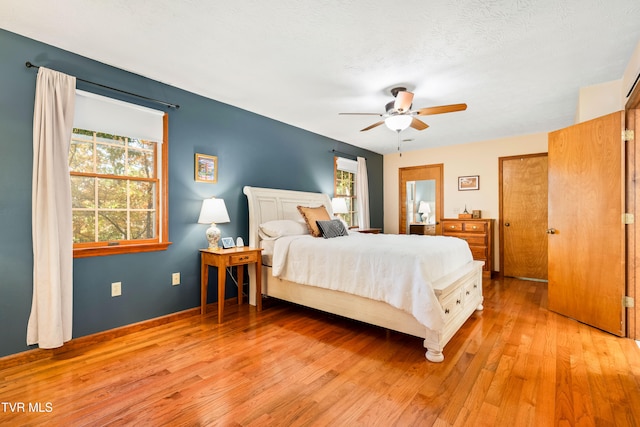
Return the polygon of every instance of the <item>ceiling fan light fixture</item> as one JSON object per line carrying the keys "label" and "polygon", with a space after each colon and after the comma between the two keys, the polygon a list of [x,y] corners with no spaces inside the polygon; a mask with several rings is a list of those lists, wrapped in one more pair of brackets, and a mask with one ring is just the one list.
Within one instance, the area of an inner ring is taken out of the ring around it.
{"label": "ceiling fan light fixture", "polygon": [[384,122],[387,127],[393,131],[399,132],[404,130],[408,128],[412,121],[412,116],[408,115],[392,115],[394,116],[387,117]]}

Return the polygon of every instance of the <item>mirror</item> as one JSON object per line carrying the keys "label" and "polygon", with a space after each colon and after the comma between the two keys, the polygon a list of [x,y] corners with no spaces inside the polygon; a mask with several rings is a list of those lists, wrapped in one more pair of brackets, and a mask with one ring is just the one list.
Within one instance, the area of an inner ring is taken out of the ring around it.
{"label": "mirror", "polygon": [[406,185],[407,190],[406,229],[410,229],[410,224],[436,224],[436,210],[437,206],[436,195],[436,179],[429,180],[407,181]]}
{"label": "mirror", "polygon": [[[409,234],[412,223],[415,228],[426,230],[428,228],[429,232],[423,234],[441,234],[440,221],[443,211],[443,164],[435,164],[400,168],[399,172],[399,234]],[[425,202],[421,210],[420,202]]]}

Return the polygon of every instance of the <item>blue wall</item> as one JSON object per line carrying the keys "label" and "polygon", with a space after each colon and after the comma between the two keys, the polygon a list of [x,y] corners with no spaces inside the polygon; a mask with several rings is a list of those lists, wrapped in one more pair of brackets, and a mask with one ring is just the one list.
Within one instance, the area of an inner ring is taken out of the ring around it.
{"label": "blue wall", "polygon": [[[383,227],[382,156],[145,78],[0,29],[0,212],[0,356],[26,351],[26,330],[32,295],[31,209],[32,126],[36,71],[25,67],[27,61],[95,82],[181,105],[178,110],[167,109],[169,117],[169,238],[173,243],[167,251],[78,259],[74,260],[74,307],[73,336],[78,337],[199,306],[199,248],[206,247],[204,233],[207,225],[196,224],[202,199],[213,196],[225,199],[231,223],[220,225],[224,236],[241,236],[248,242],[248,215],[246,198],[242,193],[243,185],[333,193],[333,149],[367,158],[370,195],[371,227]],[[195,183],[194,176],[194,153],[219,156],[218,184]],[[78,88],[161,109],[158,105],[144,102],[78,82]],[[122,281],[122,297],[110,297],[110,283]],[[181,285],[171,286],[172,272],[181,272]],[[230,286],[228,295],[234,295]]]}

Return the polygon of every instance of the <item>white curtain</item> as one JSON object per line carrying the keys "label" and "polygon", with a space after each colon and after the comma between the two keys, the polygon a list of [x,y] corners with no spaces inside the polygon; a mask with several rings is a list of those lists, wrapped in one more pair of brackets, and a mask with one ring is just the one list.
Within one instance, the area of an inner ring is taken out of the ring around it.
{"label": "white curtain", "polygon": [[357,166],[356,189],[358,208],[358,227],[364,229],[370,228],[369,194],[368,185],[368,177],[367,172],[366,159],[362,157],[357,157]]}
{"label": "white curtain", "polygon": [[32,229],[33,251],[34,258],[32,306],[27,329],[27,345],[38,344],[40,348],[55,348],[70,340],[72,335],[72,296],[73,250],[72,210],[68,155],[72,129],[75,99],[75,78],[40,66],[37,77],[33,127]]}

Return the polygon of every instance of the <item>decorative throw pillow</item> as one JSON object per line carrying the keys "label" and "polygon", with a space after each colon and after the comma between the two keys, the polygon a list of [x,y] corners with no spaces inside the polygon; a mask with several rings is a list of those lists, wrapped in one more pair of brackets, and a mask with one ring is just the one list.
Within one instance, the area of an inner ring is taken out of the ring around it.
{"label": "decorative throw pillow", "polygon": [[309,207],[297,206],[298,211],[300,212],[306,223],[310,234],[315,237],[320,237],[321,233],[318,227],[317,222],[318,221],[330,220],[329,214],[324,206],[314,207]]}
{"label": "decorative throw pillow", "polygon": [[331,238],[349,235],[341,220],[339,219],[335,219],[333,220],[324,221],[320,220],[316,222],[324,238]]}

